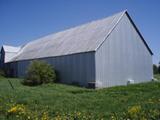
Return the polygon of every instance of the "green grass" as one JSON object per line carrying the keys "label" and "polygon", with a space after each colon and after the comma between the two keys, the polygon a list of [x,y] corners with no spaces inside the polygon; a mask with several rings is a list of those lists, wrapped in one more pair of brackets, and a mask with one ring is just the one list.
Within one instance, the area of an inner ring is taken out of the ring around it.
{"label": "green grass", "polygon": [[153,76],[155,77],[155,78],[160,81],[160,74],[157,74]]}
{"label": "green grass", "polygon": [[[96,116],[101,116],[106,119],[110,117],[112,113],[115,113],[119,115],[123,114],[124,111],[128,110],[129,107],[139,105],[143,107],[144,109],[148,110],[154,108],[160,109],[160,82],[152,82],[132,85],[126,86],[121,86],[95,90],[83,88],[68,85],[58,84],[47,84],[39,86],[33,87],[24,86],[20,83],[21,79],[17,79],[9,78],[9,79],[12,83],[15,89],[13,90],[9,84],[6,78],[0,78],[0,108],[6,104],[11,103],[18,104],[22,104],[26,106],[32,111],[36,110],[41,112],[42,111],[46,110],[48,111],[50,116],[54,116],[56,112],[63,113],[71,113],[75,111],[79,111],[88,113],[92,113]],[[6,119],[5,113],[1,110],[0,111],[0,119]],[[156,76],[159,77],[160,80],[160,76]]]}

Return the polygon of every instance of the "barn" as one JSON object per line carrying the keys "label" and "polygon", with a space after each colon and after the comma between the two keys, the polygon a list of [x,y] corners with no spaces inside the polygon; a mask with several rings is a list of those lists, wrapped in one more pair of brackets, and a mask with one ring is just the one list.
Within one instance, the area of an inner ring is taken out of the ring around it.
{"label": "barn", "polygon": [[127,11],[123,11],[106,18],[99,20],[94,21],[60,32],[49,35],[30,42],[22,46],[18,47],[9,46],[3,45],[1,49],[1,67],[7,69],[7,73],[11,76],[18,77],[24,77],[26,69],[30,62],[34,60],[43,60],[50,64],[54,66],[59,76],[60,82],[67,84],[71,84],[75,83],[82,86],[92,86],[97,88],[110,87],[110,86],[125,85],[129,82],[135,83],[146,82],[151,80],[153,76],[152,65],[152,56],[153,54],[146,42],[129,15]]}

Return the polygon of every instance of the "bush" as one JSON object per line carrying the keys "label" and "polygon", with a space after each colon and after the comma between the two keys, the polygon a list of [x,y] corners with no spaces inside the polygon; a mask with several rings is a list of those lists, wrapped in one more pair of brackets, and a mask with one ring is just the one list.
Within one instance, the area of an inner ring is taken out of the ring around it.
{"label": "bush", "polygon": [[160,73],[160,65],[159,63],[158,70],[159,75]]}
{"label": "bush", "polygon": [[23,84],[28,85],[39,85],[45,83],[55,82],[56,78],[56,76],[54,68],[50,65],[43,61],[39,61],[35,60],[36,61],[32,61],[30,65],[29,65],[27,70],[26,72],[26,76],[23,82]]}
{"label": "bush", "polygon": [[154,74],[158,74],[158,69],[157,65],[153,64],[153,72]]}

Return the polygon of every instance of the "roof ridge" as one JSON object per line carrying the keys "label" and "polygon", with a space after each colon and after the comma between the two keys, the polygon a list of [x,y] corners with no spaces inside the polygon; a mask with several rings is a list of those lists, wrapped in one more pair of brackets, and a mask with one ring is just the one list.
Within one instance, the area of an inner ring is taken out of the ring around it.
{"label": "roof ridge", "polygon": [[22,47],[20,46],[16,46],[8,45],[5,44],[1,46],[13,47],[17,48],[18,47]]}
{"label": "roof ridge", "polygon": [[[123,11],[121,15],[117,21],[109,31],[107,34],[107,35],[101,43],[102,44],[99,44],[97,48],[94,50],[97,51],[106,40],[112,32],[116,27],[124,15],[127,11],[126,9],[125,11]],[[116,19],[117,18],[114,18],[112,22]]]}
{"label": "roof ridge", "polygon": [[98,19],[86,22],[87,23],[83,23],[79,25],[68,28],[54,33],[49,33],[49,34],[38,38],[23,45],[22,46],[24,47],[30,43],[34,42],[39,41],[47,37],[55,35],[61,33],[71,30],[77,28],[91,24],[93,24],[93,23],[101,21],[112,17],[118,14],[126,12],[126,10],[124,10],[124,11],[113,14],[100,19]]}
{"label": "roof ridge", "polygon": [[[94,20],[91,22],[90,22],[76,26],[72,28],[68,29],[42,37],[33,41],[31,41],[23,45],[15,57],[13,57],[11,61],[16,61],[20,60],[33,59],[33,57],[31,57],[31,53],[29,54],[28,54],[30,51],[31,49],[34,53],[35,45],[41,44],[41,48],[42,47],[42,43],[48,42],[50,41],[53,46],[55,45],[59,45],[63,47],[61,50],[60,47],[54,47],[52,49],[53,51],[58,50],[60,51],[58,52],[54,52],[50,53],[47,51],[43,54],[40,55],[36,53],[34,57],[37,58],[52,56],[60,56],[60,54],[67,55],[77,53],[87,52],[92,51],[96,51],[107,38],[121,18],[122,16],[126,11],[127,10],[120,12],[119,12],[110,16],[106,17],[102,19]],[[68,44],[72,42],[75,42],[75,45],[70,49]],[[95,37],[97,36],[95,33],[94,35],[92,34],[96,32],[97,32],[99,33],[97,34],[102,36],[99,38]],[[68,48],[67,47],[66,49],[62,43],[64,40]],[[86,39],[89,40],[87,41],[89,46],[88,48],[87,45],[84,44]],[[83,44],[78,44],[78,41],[83,39],[82,43]],[[84,39],[83,38],[84,35],[86,35],[87,33],[89,36],[88,38],[84,37]],[[81,38],[78,36],[79,34],[79,31],[81,31],[80,33],[84,33],[80,35],[82,38]],[[91,42],[93,43],[91,46],[89,41],[93,41]],[[78,40],[75,41],[72,40],[73,38]],[[53,42],[57,40],[61,40],[58,42]],[[40,49],[40,47],[36,47],[36,49]],[[67,50],[70,52],[62,52]],[[78,45],[78,51],[77,49],[76,44]],[[89,39],[93,39],[93,36],[95,40],[91,40]],[[47,50],[51,49],[52,48],[47,48]],[[84,31],[88,32],[85,34]],[[97,29],[99,29],[100,27],[101,31]],[[60,37],[59,39],[59,36],[62,36],[62,38]],[[96,25],[100,25],[99,27]],[[90,32],[87,30],[91,30]],[[46,48],[45,46],[43,49]],[[78,39],[77,37],[79,37],[79,39]],[[22,55],[25,54],[27,55]],[[107,33],[107,37],[106,35]],[[72,38],[71,36],[72,34]]]}

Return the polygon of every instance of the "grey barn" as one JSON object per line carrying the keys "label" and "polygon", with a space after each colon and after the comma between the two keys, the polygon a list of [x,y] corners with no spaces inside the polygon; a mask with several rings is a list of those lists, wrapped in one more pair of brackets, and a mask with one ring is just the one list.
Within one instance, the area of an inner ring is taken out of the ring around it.
{"label": "grey barn", "polygon": [[119,85],[125,85],[129,82],[139,83],[149,81],[153,78],[152,63],[152,56],[153,54],[151,50],[133,22],[127,11],[123,11],[112,16],[99,20],[95,21],[76,27],[60,32],[43,37],[34,41],[32,41],[22,46],[18,47],[9,46],[3,45],[1,51],[1,67],[7,68],[8,74],[17,77],[24,77],[26,69],[32,60],[43,60],[52,65],[57,70],[59,74],[60,82],[67,84],[77,83],[82,86],[87,86],[91,84],[97,88],[109,87]]}

